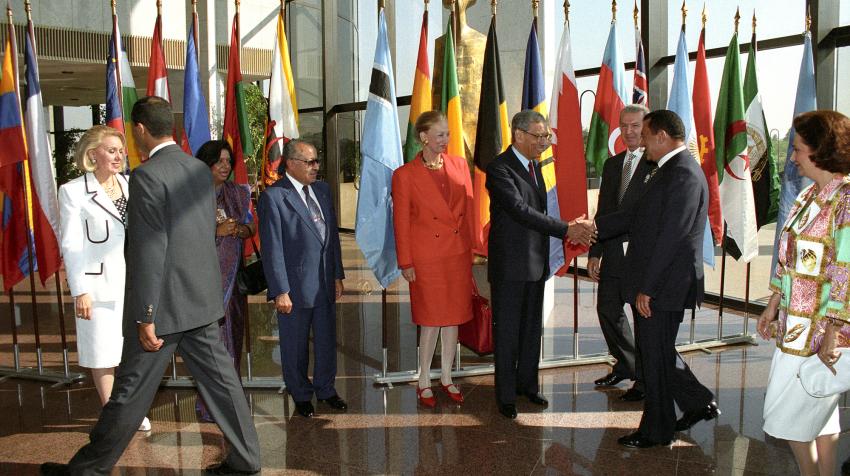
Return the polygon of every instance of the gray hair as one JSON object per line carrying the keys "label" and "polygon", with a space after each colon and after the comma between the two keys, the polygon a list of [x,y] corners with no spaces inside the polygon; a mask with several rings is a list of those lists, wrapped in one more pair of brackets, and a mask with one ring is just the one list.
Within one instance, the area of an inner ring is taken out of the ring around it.
{"label": "gray hair", "polygon": [[518,129],[525,131],[527,131],[532,123],[541,123],[545,125],[548,123],[546,119],[540,112],[528,109],[519,112],[512,117],[511,127],[512,133]]}
{"label": "gray hair", "polygon": [[300,155],[298,148],[299,145],[303,145],[308,146],[316,150],[316,147],[311,143],[305,140],[301,139],[292,139],[283,146],[281,154],[284,160],[293,159]]}
{"label": "gray hair", "polygon": [[625,114],[640,113],[642,117],[646,116],[650,111],[647,107],[641,104],[629,104],[622,109],[620,113],[620,119]]}

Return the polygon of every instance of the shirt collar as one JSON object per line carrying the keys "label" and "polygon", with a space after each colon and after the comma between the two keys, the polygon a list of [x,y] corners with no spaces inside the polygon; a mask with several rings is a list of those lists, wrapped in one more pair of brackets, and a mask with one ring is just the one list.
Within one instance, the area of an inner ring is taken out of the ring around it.
{"label": "shirt collar", "polygon": [[[286,176],[297,190],[300,191],[298,192],[303,191],[303,188],[306,184],[304,184],[299,181],[287,172],[286,171]],[[307,185],[307,186],[309,190],[309,185]]]}
{"label": "shirt collar", "polygon": [[626,150],[626,155],[631,154],[633,155],[635,159],[640,159],[643,155],[645,150],[641,147],[639,147],[633,151]]}
{"label": "shirt collar", "polygon": [[683,145],[671,151],[659,159],[657,164],[659,168],[661,167],[674,156],[687,148]]}
{"label": "shirt collar", "polygon": [[520,161],[522,164],[524,169],[527,169],[531,161],[522,154],[516,147],[512,145],[511,147],[516,156]]}
{"label": "shirt collar", "polygon": [[166,147],[170,145],[176,145],[176,142],[172,140],[168,140],[159,144],[149,151],[148,156],[149,157],[151,157],[155,155],[155,153]]}

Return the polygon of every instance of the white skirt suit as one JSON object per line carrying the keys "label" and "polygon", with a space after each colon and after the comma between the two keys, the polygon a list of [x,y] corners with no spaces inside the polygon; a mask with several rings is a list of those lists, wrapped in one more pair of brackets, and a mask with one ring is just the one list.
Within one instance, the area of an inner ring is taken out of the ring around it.
{"label": "white skirt suit", "polygon": [[[72,297],[88,293],[92,301],[91,320],[76,318],[78,359],[80,367],[91,368],[112,368],[120,364],[123,341],[122,325],[126,267],[124,257],[125,225],[117,208],[92,173],[87,173],[82,176],[70,181],[59,188],[60,221],[62,234],[61,246],[68,282]],[[129,191],[126,177],[117,173],[116,178],[125,197]]]}

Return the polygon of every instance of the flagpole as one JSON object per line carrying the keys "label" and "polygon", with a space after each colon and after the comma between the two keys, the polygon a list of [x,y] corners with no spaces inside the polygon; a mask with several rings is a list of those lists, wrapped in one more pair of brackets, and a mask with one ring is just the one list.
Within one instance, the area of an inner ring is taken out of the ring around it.
{"label": "flagpole", "polygon": [[[750,290],[751,268],[751,262],[747,262],[746,266],[745,291],[744,311],[743,328],[743,332],[744,336],[749,335],[748,325],[749,315]],[[755,52],[757,47],[756,42],[756,33],[757,19],[754,8],[752,20],[752,28],[751,51]]]}

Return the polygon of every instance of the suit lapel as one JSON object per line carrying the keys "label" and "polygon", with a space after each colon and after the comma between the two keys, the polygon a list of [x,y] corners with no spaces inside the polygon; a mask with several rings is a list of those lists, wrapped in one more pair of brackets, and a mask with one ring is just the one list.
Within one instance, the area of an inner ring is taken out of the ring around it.
{"label": "suit lapel", "polygon": [[532,178],[527,169],[523,167],[519,158],[513,150],[512,146],[508,149],[510,152],[510,156],[507,161],[508,166],[512,168],[529,186],[535,189],[540,197],[544,199],[543,203],[545,204],[545,188],[543,181],[542,173],[537,165],[532,162],[535,173],[535,177],[537,178],[537,184]]}
{"label": "suit lapel", "polygon": [[305,226],[312,232],[317,239],[321,241],[321,237],[316,227],[304,201],[300,195],[300,191],[295,189],[288,177],[284,177],[284,181],[282,183],[285,194],[285,198],[291,207],[301,219],[305,222]]}
{"label": "suit lapel", "polygon": [[[413,181],[414,185],[420,192],[422,196],[428,198],[424,201],[436,215],[440,215],[448,217],[452,215],[449,205],[443,197],[443,196],[430,172],[426,169],[421,159],[421,153],[413,163],[412,172],[414,180]],[[443,167],[448,167],[449,161],[445,159]],[[449,170],[446,170],[447,175]]]}
{"label": "suit lapel", "polygon": [[[112,200],[108,198],[105,191],[98,182],[93,173],[90,172],[85,174],[84,178],[86,193],[90,195],[92,202],[119,221],[119,222],[123,223],[120,214]],[[124,190],[126,195],[125,185],[121,182],[125,181],[120,178],[116,178],[120,187]]]}

